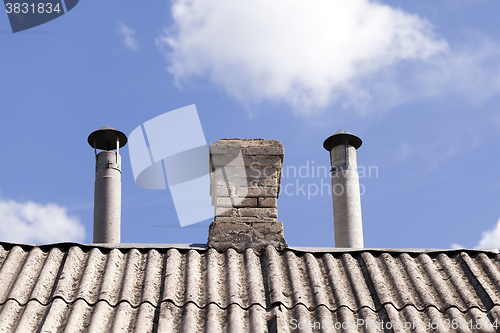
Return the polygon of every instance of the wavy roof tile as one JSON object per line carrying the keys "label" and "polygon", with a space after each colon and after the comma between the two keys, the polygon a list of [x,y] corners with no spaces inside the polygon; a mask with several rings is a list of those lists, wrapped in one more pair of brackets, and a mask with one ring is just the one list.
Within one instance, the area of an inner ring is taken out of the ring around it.
{"label": "wavy roof tile", "polygon": [[[426,332],[432,331],[497,332],[491,323],[500,322],[500,256],[497,252],[470,250],[441,251],[345,250],[332,249],[316,252],[309,250],[288,249],[280,252],[270,245],[259,254],[250,248],[241,253],[231,249],[221,253],[213,249],[168,247],[149,248],[137,246],[115,248],[66,243],[40,246],[0,243],[0,332],[282,332],[303,332],[311,324],[314,332],[363,332],[404,331],[404,325],[415,325],[405,331]],[[461,329],[453,330],[452,323],[462,324]],[[432,324],[438,324],[439,330],[430,329]],[[388,328],[387,323],[402,326]]]}

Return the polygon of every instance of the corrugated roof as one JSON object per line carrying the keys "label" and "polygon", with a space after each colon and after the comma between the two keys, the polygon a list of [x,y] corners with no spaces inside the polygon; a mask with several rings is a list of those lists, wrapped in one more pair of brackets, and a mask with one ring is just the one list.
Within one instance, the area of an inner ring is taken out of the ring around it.
{"label": "corrugated roof", "polygon": [[[213,249],[163,248],[114,248],[72,244],[33,246],[0,243],[0,332],[294,332],[305,332],[308,325],[316,325],[312,332],[382,332],[386,331],[445,332],[496,332],[489,323],[500,319],[500,255],[494,252],[466,250],[423,252],[411,251],[368,250],[345,252],[314,252],[291,249],[279,252],[270,246],[259,254],[250,249],[240,253],[230,249],[221,254]],[[423,325],[412,330],[399,329],[397,325]],[[449,329],[455,322],[462,327],[456,330]],[[435,324],[440,330],[428,329]],[[389,330],[388,321],[395,327]]]}

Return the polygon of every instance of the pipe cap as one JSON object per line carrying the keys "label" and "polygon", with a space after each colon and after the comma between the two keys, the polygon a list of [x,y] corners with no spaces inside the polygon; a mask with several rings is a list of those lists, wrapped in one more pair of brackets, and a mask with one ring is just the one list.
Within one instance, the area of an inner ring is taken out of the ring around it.
{"label": "pipe cap", "polygon": [[344,130],[340,129],[338,131],[324,141],[323,146],[326,150],[331,151],[331,149],[338,145],[342,145],[345,143],[345,139],[347,139],[348,144],[352,145],[355,149],[358,149],[362,144],[362,140],[358,137]]}
{"label": "pipe cap", "polygon": [[110,150],[117,149],[117,137],[119,138],[119,142],[120,148],[126,145],[127,141],[126,135],[122,132],[108,126],[105,126],[91,133],[88,138],[88,142],[90,146],[96,149],[105,150]]}

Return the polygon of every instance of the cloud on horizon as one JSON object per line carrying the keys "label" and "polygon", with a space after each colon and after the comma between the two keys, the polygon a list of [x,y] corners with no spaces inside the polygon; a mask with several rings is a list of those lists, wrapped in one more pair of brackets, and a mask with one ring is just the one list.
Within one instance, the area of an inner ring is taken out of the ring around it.
{"label": "cloud on horizon", "polygon": [[369,106],[377,105],[379,109],[387,109],[416,98],[432,98],[448,93],[458,94],[472,100],[487,98],[500,91],[500,63],[496,60],[500,52],[499,44],[480,36],[473,36],[472,42],[462,46],[451,46],[445,40],[434,33],[434,27],[426,19],[383,4],[366,0],[343,1],[339,0],[317,0],[308,2],[283,0],[267,1],[241,1],[219,0],[208,2],[197,0],[174,0],[172,7],[172,15],[175,23],[159,36],[155,41],[167,58],[169,71],[180,86],[198,78],[207,79],[223,88],[226,93],[247,106],[269,101],[287,104],[297,113],[308,114],[334,104],[343,108],[353,108],[362,112]]}
{"label": "cloud on horizon", "polygon": [[478,244],[475,248],[478,249],[491,249],[493,248],[500,249],[500,219],[499,219],[495,227],[482,233],[482,237]]}
{"label": "cloud on horizon", "polygon": [[[473,247],[476,249],[500,249],[500,218],[492,229],[483,232],[480,240],[477,246]],[[462,245],[457,243],[452,243],[450,249],[462,249],[467,248]]]}
{"label": "cloud on horizon", "polygon": [[85,237],[85,229],[77,217],[68,215],[66,209],[56,204],[49,203],[45,205],[40,204],[30,201],[22,203],[11,200],[0,200],[0,239],[7,242],[43,244],[67,241],[78,242],[82,242]]}
{"label": "cloud on horizon", "polygon": [[138,45],[136,39],[134,38],[135,32],[135,31],[123,23],[122,22],[118,22],[118,34],[122,36],[123,37],[122,41],[125,46],[129,49],[133,51],[137,51],[138,49]]}

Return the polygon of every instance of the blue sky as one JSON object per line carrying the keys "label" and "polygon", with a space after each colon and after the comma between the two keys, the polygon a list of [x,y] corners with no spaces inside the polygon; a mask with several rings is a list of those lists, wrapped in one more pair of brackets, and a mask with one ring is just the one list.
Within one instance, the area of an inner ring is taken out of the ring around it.
{"label": "blue sky", "polygon": [[[329,156],[322,146],[323,140],[341,128],[362,137],[363,144],[358,151],[358,165],[373,171],[360,179],[364,192],[361,198],[366,248],[401,248],[500,247],[500,175],[496,172],[500,161],[500,31],[497,17],[500,3],[493,0],[347,1],[228,1],[86,1],[82,0],[72,11],[55,20],[23,32],[12,34],[6,14],[0,17],[0,97],[1,101],[0,240],[34,243],[65,241],[92,243],[94,152],[85,140],[91,132],[107,124],[128,134],[140,124],[168,111],[195,103],[208,143],[223,138],[260,138],[281,140],[285,148],[283,184],[304,185],[305,193],[297,191],[279,196],[278,217],[283,223],[288,244],[294,246],[334,246],[331,196],[326,192],[308,196],[306,190],[330,179],[286,175],[286,168],[329,165]],[[209,221],[181,229],[169,191],[140,189],[134,182],[127,147],[122,152],[122,243],[206,243]]]}

